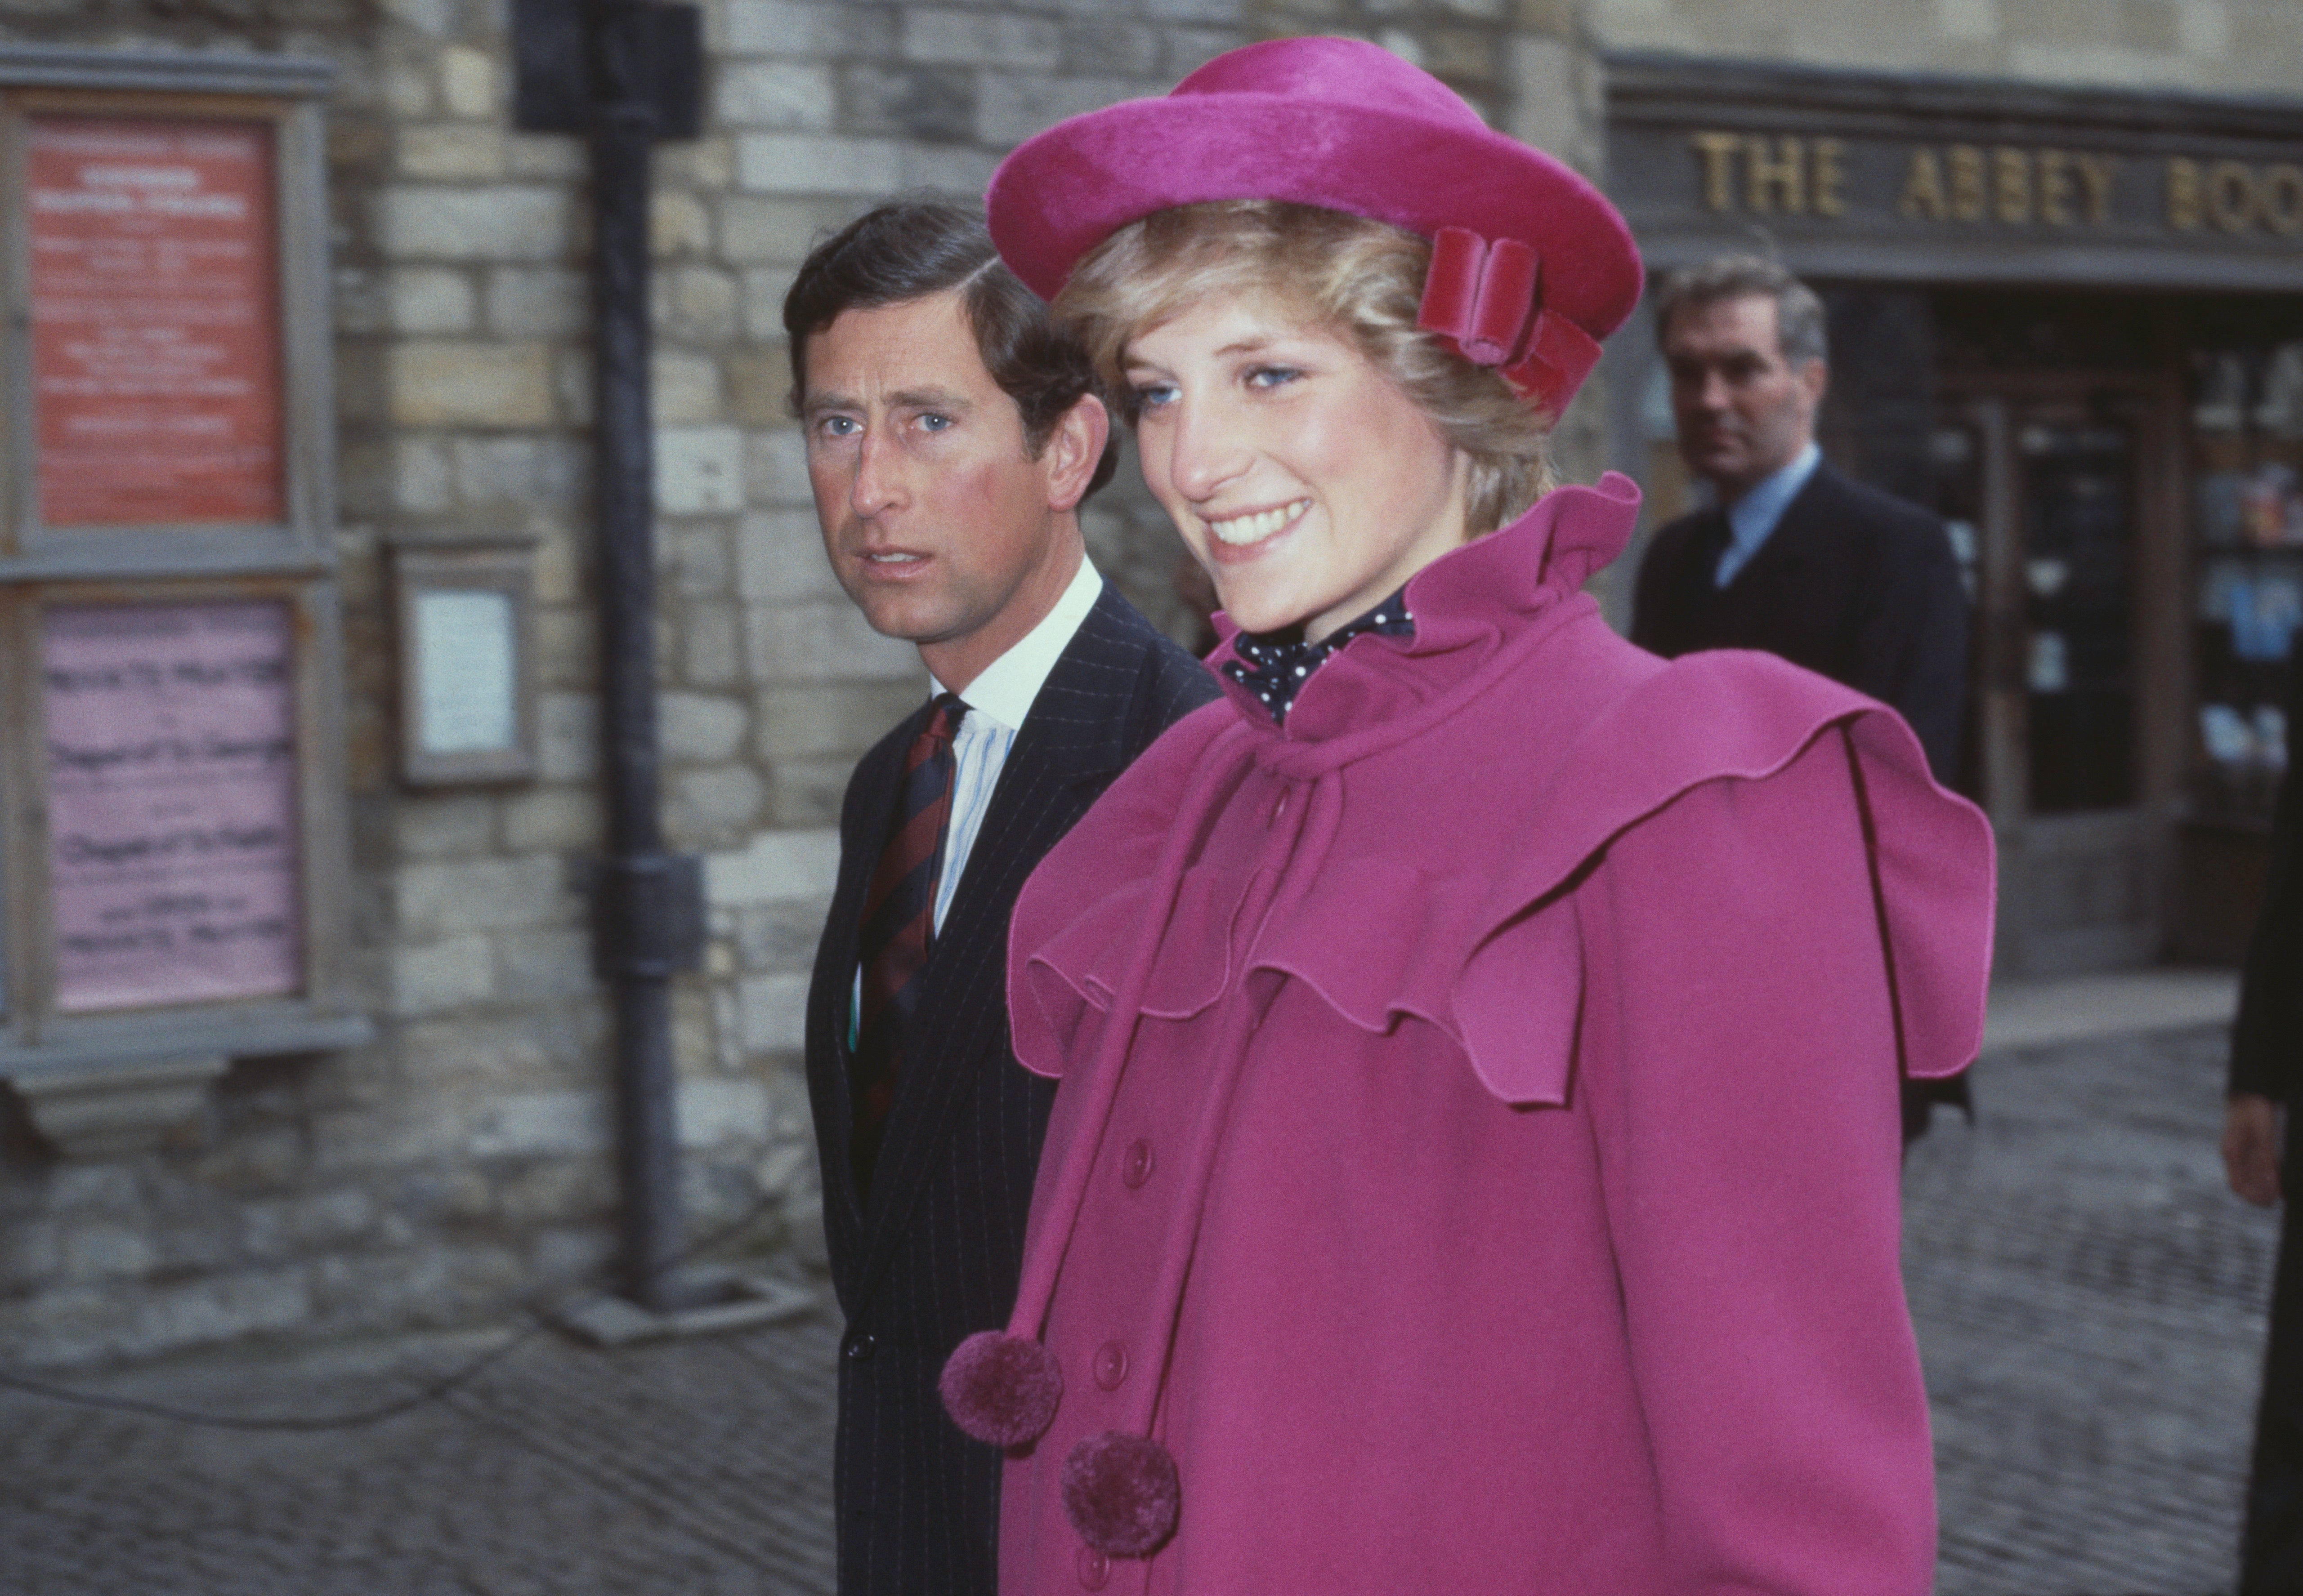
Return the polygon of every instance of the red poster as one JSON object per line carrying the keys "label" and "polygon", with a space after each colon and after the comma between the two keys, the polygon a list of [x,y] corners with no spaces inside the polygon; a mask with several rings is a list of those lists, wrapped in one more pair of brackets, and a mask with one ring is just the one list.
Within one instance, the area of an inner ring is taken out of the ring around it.
{"label": "red poster", "polygon": [[283,601],[225,601],[58,607],[45,613],[41,651],[57,1008],[73,1012],[293,994],[301,983],[291,616]]}
{"label": "red poster", "polygon": [[33,374],[38,421],[40,518],[48,526],[283,521],[285,513],[272,131],[266,123],[50,117],[29,124],[28,157]]}

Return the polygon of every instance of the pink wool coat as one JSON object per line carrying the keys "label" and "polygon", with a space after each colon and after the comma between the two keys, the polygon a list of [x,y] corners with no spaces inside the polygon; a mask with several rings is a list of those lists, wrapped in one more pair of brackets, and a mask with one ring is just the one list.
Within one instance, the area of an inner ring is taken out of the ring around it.
{"label": "pink wool coat", "polygon": [[[1767,656],[1720,652],[1666,664],[1616,638],[1578,588],[1629,536],[1638,494],[1614,478],[1553,493],[1517,523],[1428,566],[1406,589],[1414,637],[1360,636],[1318,669],[1279,730],[1242,689],[1173,727],[1043,861],[1014,912],[1009,995],[1017,1056],[1061,1082],[1035,1193],[1016,1331],[1041,1334],[1064,1380],[1052,1428],[1007,1466],[1000,1560],[1008,1596],[1105,1590],[1203,1595],[1748,1592],[1924,1596],[1936,1533],[1925,1394],[1898,1272],[1898,1073],[1951,1073],[1979,1042],[1993,886],[1989,828],[1973,808],[1934,786],[1909,729],[1879,705]],[[1108,1558],[1084,1545],[1060,1501],[1061,1468],[1076,1442],[1111,1429],[1152,1434],[1176,1459],[1181,1508],[1174,1536],[1146,1558]]]}

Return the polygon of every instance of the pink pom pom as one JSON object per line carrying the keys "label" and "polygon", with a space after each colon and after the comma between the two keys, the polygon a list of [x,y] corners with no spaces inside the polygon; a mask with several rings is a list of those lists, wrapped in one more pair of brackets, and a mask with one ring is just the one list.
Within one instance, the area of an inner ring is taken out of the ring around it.
{"label": "pink pom pom", "polygon": [[1063,1382],[1055,1357],[1039,1341],[986,1330],[967,1337],[954,1351],[943,1369],[938,1386],[947,1411],[961,1430],[974,1438],[1003,1448],[1023,1447],[1037,1440],[1050,1426],[1061,1399]]}
{"label": "pink pom pom", "polygon": [[1070,1521],[1089,1547],[1108,1556],[1135,1558],[1148,1556],[1174,1534],[1179,1512],[1180,1487],[1177,1466],[1168,1449],[1146,1437],[1109,1430],[1080,1442],[1068,1456],[1061,1474],[1061,1494]]}

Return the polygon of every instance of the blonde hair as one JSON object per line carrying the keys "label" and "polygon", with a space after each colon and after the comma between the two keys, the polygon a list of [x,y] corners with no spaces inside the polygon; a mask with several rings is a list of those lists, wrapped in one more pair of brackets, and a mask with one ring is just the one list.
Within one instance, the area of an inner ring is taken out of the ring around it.
{"label": "blonde hair", "polygon": [[1415,324],[1431,252],[1428,241],[1389,224],[1321,207],[1257,199],[1204,202],[1158,211],[1118,231],[1083,257],[1052,306],[1057,316],[1076,333],[1131,424],[1136,411],[1122,371],[1126,342],[1211,295],[1272,294],[1311,321],[1344,332],[1369,361],[1389,378],[1470,460],[1467,529],[1475,537],[1513,520],[1555,484],[1546,454],[1546,425],[1498,374],[1462,358]]}

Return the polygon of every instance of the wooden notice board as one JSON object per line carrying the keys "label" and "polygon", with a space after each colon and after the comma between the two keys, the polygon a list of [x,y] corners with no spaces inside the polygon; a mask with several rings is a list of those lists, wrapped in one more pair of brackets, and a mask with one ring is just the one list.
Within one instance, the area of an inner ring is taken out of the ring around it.
{"label": "wooden notice board", "polygon": [[23,136],[39,520],[50,527],[280,522],[286,517],[274,129],[270,122],[50,114],[28,117]]}
{"label": "wooden notice board", "polygon": [[275,600],[58,605],[44,611],[40,647],[56,1009],[74,1012],[291,995],[301,987],[294,642],[289,605]]}
{"label": "wooden notice board", "polygon": [[332,73],[316,61],[127,49],[66,52],[0,41],[0,1071],[43,1131],[68,1149],[81,1096],[148,1091],[156,1113],[182,1113],[175,1082],[206,1083],[238,1059],[356,1046],[372,1033],[350,964],[345,712],[337,583],[324,98]]}

